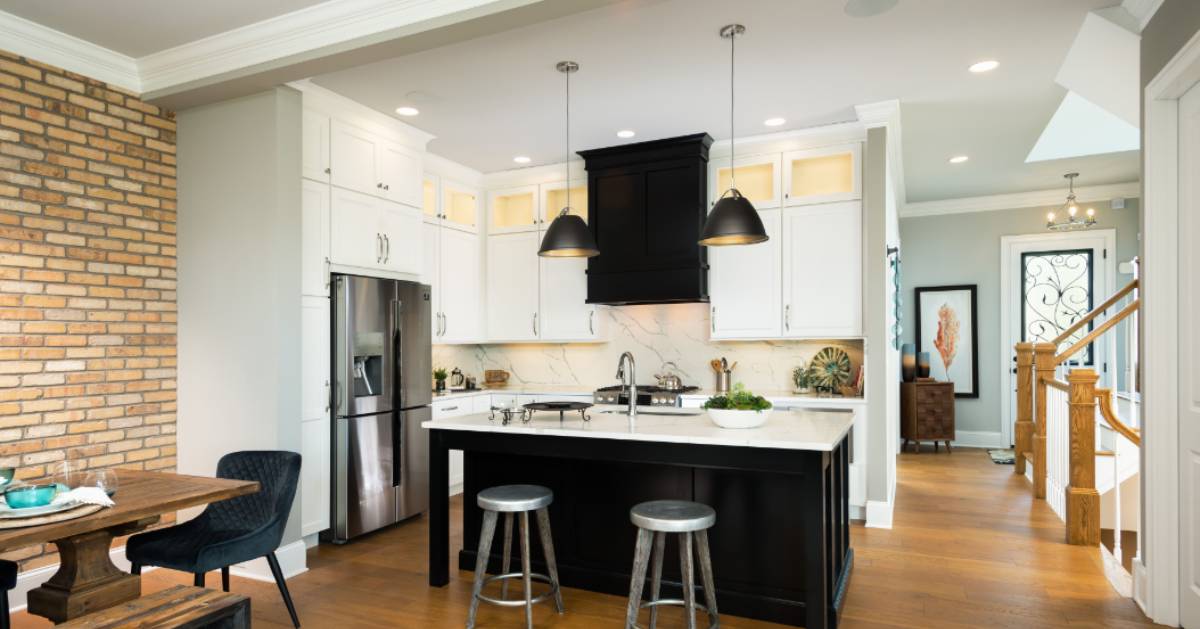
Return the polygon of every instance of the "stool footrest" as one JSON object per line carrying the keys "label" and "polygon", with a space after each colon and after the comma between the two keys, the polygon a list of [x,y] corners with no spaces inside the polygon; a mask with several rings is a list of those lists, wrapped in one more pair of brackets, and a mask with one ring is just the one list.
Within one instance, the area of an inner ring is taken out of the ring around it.
{"label": "stool footrest", "polygon": [[[554,596],[558,590],[549,577],[539,573],[531,573],[529,578],[551,586],[549,590],[531,599],[531,603],[536,604],[544,601]],[[527,604],[525,598],[515,599],[500,599],[485,595],[481,592],[475,597],[480,600],[494,605],[510,607],[523,607]],[[483,581],[484,586],[494,582],[509,579],[523,579],[525,574],[518,572],[488,576]]]}
{"label": "stool footrest", "polygon": [[[663,606],[673,606],[686,607],[686,602],[681,599],[657,599],[659,600],[643,602],[639,605],[641,609],[653,608]],[[708,614],[708,608],[699,604],[694,604],[695,611]],[[710,623],[706,629],[719,629],[719,620],[710,620]],[[634,624],[631,629],[643,629],[640,625]]]}

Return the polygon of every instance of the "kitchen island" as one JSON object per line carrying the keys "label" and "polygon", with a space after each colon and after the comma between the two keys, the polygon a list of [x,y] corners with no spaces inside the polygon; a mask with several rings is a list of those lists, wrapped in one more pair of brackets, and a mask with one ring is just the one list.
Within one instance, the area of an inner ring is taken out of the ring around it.
{"label": "kitchen island", "polygon": [[[646,409],[632,423],[622,409],[597,407],[590,411],[591,421],[583,421],[577,413],[560,422],[558,413],[537,413],[528,424],[515,419],[507,425],[485,413],[425,422],[430,447],[430,585],[443,586],[449,582],[449,499],[446,489],[450,450],[464,451],[464,547],[458,554],[459,570],[473,570],[482,516],[472,497],[487,487],[512,483],[542,484],[554,490],[555,501],[550,510],[560,578],[564,586],[622,595],[628,592],[636,530],[627,517],[630,507],[641,501],[672,498],[703,502],[717,510],[717,522],[709,534],[720,612],[811,628],[836,627],[853,560],[850,545],[848,495],[849,436],[854,414],[842,411],[776,411],[764,427],[745,430],[718,429],[701,411]],[[678,556],[669,544],[664,573],[664,597],[679,597]],[[494,544],[489,570],[499,572],[501,545]]]}

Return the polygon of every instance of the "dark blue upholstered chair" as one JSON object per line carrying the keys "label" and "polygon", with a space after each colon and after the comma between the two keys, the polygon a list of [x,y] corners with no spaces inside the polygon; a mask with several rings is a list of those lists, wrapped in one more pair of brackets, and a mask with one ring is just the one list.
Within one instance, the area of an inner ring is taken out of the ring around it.
{"label": "dark blue upholstered chair", "polygon": [[300,624],[283,575],[274,552],[281,542],[299,479],[301,455],[285,451],[243,451],[224,455],[218,463],[216,477],[257,481],[261,488],[259,492],[211,504],[197,517],[181,524],[136,535],[128,540],[125,550],[134,574],[139,574],[142,566],[149,565],[194,573],[196,586],[203,587],[205,572],[221,569],[223,591],[229,591],[229,566],[265,556],[294,625],[298,628]]}
{"label": "dark blue upholstered chair", "polygon": [[10,561],[0,560],[0,603],[3,607],[0,611],[0,629],[9,629],[10,625],[9,612],[10,606],[8,596],[8,592],[16,587],[18,571],[18,564]]}

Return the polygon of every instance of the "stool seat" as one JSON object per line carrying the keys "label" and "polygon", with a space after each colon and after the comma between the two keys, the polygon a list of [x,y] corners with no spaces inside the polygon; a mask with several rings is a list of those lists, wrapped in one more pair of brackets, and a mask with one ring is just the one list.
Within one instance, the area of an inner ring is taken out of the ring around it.
{"label": "stool seat", "polygon": [[477,496],[477,503],[480,508],[489,511],[505,513],[511,513],[533,511],[547,507],[553,502],[553,491],[540,485],[506,485],[493,487],[480,491]]}
{"label": "stool seat", "polygon": [[694,502],[677,500],[657,500],[638,504],[631,509],[630,516],[632,523],[639,528],[656,532],[675,533],[693,532],[710,528],[715,524],[716,515],[714,509],[706,505]]}

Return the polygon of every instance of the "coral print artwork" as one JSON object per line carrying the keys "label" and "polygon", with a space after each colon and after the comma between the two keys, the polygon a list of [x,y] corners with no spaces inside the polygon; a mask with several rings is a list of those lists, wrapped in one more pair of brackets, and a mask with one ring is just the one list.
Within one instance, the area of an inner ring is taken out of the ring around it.
{"label": "coral print artwork", "polygon": [[978,397],[978,354],[976,302],[976,285],[960,285],[917,288],[915,298],[917,314],[916,337],[918,351],[936,354],[940,359],[931,361],[931,376],[936,380],[954,382],[956,397]]}

